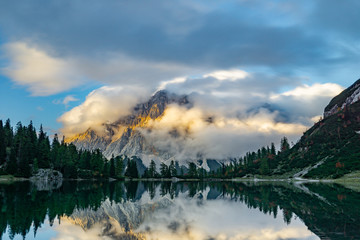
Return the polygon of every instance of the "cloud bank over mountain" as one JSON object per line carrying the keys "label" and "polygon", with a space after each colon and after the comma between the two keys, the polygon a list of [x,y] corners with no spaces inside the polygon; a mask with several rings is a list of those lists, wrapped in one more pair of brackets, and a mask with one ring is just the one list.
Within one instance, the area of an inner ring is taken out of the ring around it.
{"label": "cloud bank over mountain", "polygon": [[[285,78],[271,81],[274,84],[266,84],[271,76],[253,74],[240,70],[232,70],[219,72],[211,72],[195,78],[191,77],[186,77],[161,83],[162,88],[169,92],[174,92],[179,95],[186,94],[191,103],[191,107],[179,105],[175,103],[168,105],[161,118],[147,121],[146,125],[137,129],[159,152],[166,152],[181,160],[203,158],[221,159],[239,156],[249,150],[254,150],[264,145],[268,145],[272,142],[278,143],[282,136],[287,136],[294,142],[307,128],[311,126],[331,98],[343,90],[341,86],[334,84],[295,85],[294,80]],[[112,123],[129,114],[136,103],[144,102],[146,97],[150,95],[149,91],[144,94],[131,89],[103,87],[90,93],[85,102],[69,111],[58,119],[64,126],[63,133],[70,136],[86,131],[89,126],[93,129],[101,128],[101,123]],[[293,85],[292,89],[281,92],[281,87],[285,84]],[[139,95],[143,99],[138,99]],[[100,134],[105,131],[101,130]]]}

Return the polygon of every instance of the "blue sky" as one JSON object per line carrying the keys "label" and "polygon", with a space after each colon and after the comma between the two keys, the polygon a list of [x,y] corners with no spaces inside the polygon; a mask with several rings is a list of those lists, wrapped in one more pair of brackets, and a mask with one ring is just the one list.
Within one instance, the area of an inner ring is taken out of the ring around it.
{"label": "blue sky", "polygon": [[[31,118],[37,127],[41,122],[50,132],[61,131],[68,134],[80,132],[94,123],[113,121],[117,118],[111,112],[126,114],[135,102],[144,100],[161,87],[177,93],[196,93],[201,96],[197,101],[202,108],[227,117],[233,112],[239,118],[241,112],[248,112],[267,104],[279,114],[273,121],[310,126],[313,118],[321,114],[326,103],[343,88],[350,85],[359,78],[360,42],[360,17],[358,13],[360,2],[356,0],[341,2],[333,0],[275,1],[246,0],[206,1],[197,0],[151,1],[100,1],[51,1],[39,0],[23,1],[0,1],[0,119],[10,118],[14,125],[18,120],[27,124]],[[101,107],[93,108],[94,97],[107,99]],[[226,80],[219,75],[219,71],[226,71]],[[307,110],[302,108],[304,104],[314,105]],[[210,109],[205,106],[204,102],[213,103]],[[244,71],[246,76],[238,75],[236,71]],[[122,96],[115,96],[113,90]]]}

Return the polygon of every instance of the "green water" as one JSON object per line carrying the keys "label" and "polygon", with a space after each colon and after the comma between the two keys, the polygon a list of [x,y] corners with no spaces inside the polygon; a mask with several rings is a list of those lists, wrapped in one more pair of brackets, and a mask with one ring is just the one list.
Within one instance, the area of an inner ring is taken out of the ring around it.
{"label": "green water", "polygon": [[243,183],[221,182],[102,182],[63,182],[61,186],[54,187],[35,185],[29,182],[0,185],[0,232],[3,239],[167,239],[228,240],[247,239],[253,240],[266,239],[360,239],[360,193],[336,184],[304,183]]}

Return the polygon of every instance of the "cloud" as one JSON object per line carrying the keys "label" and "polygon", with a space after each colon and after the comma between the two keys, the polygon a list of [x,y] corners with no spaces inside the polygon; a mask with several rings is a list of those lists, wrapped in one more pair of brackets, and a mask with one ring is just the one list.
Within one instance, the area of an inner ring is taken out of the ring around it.
{"label": "cloud", "polygon": [[[189,71],[168,75],[168,79],[181,76],[185,74],[193,75],[198,69],[210,71],[217,69],[225,69],[248,66],[265,66],[281,71],[294,72],[293,67],[297,69],[306,67],[315,69],[321,64],[334,65],[338,64],[333,54],[335,47],[342,58],[342,62],[353,61],[359,54],[355,47],[351,50],[343,48],[341,41],[334,41],[323,37],[325,27],[315,29],[307,21],[308,17],[316,14],[318,9],[329,9],[323,6],[327,1],[319,1],[315,3],[311,1],[294,2],[282,1],[271,3],[260,1],[223,1],[210,3],[204,0],[190,1],[175,0],[170,3],[158,0],[150,2],[141,1],[121,3],[113,0],[107,1],[106,4],[91,0],[85,3],[66,0],[59,3],[40,1],[31,4],[22,0],[20,5],[5,1],[0,10],[0,28],[6,37],[20,41],[30,40],[40,46],[49,46],[63,59],[82,59],[83,64],[88,59],[96,59],[101,63],[114,53],[122,64],[127,64],[121,60],[121,55],[135,62],[140,61],[156,66],[166,64],[185,67]],[[331,1],[331,10],[341,5],[338,19],[347,19],[347,10],[357,9],[357,1],[351,1],[345,7],[335,1]],[[326,20],[334,14],[330,13],[319,15],[322,26],[333,28]],[[345,26],[353,26],[347,21],[334,30],[338,32]],[[356,11],[351,11],[352,22],[356,24]],[[148,65],[139,64],[139,69],[145,72]],[[160,81],[163,73],[158,72]],[[51,17],[52,25],[47,23]],[[349,30],[343,34],[350,35]],[[125,67],[124,74],[128,75]],[[152,79],[157,78],[149,74]]]}
{"label": "cloud", "polygon": [[69,95],[64,98],[62,103],[67,106],[70,102],[75,102],[80,100],[76,98],[75,99],[74,95]]}
{"label": "cloud", "polygon": [[[186,164],[187,160],[208,159],[223,159],[241,156],[248,151],[261,146],[269,145],[272,141],[280,139],[284,135],[288,136],[292,140],[299,136],[306,130],[306,126],[296,123],[291,123],[277,122],[276,119],[278,112],[270,112],[266,109],[262,109],[256,113],[252,113],[245,117],[241,118],[237,118],[236,116],[228,117],[221,115],[221,112],[212,112],[210,116],[201,109],[196,107],[188,109],[177,105],[170,105],[166,110],[160,120],[151,121],[144,129],[140,129],[147,141],[152,143],[157,150],[168,152],[177,160]],[[151,131],[147,131],[150,127]]]}
{"label": "cloud", "polygon": [[[254,73],[231,69],[212,72],[196,77],[184,77],[162,82],[158,88],[179,94],[188,94],[192,107],[183,107],[175,104],[169,105],[161,118],[154,121],[149,121],[145,127],[139,129],[145,137],[147,141],[152,143],[159,152],[167,152],[178,160],[185,162],[190,159],[211,158],[219,160],[243,155],[248,151],[254,151],[273,142],[278,143],[281,137],[286,136],[295,143],[303,132],[313,124],[315,118],[322,114],[324,106],[343,89],[340,85],[330,83],[307,85],[301,83],[301,79],[281,77],[277,78],[269,75]],[[135,103],[142,102],[134,96],[144,96],[143,101],[151,94],[141,94],[141,91],[118,87],[103,87],[89,94],[85,102],[69,111],[58,119],[64,125],[63,132],[68,136],[85,131],[89,127],[98,128],[103,123],[111,123],[128,114]],[[287,91],[281,90],[285,86],[289,86]],[[113,103],[124,102],[120,106]]]}
{"label": "cloud", "polygon": [[63,114],[58,120],[63,126],[61,132],[68,137],[70,137],[78,133],[84,132],[90,127],[96,130],[104,123],[111,123],[122,117],[129,114],[136,103],[140,102],[147,96],[147,92],[142,89],[130,87],[126,88],[121,86],[109,87],[111,86],[105,86],[91,92],[83,103],[78,106]]}
{"label": "cloud", "polygon": [[74,224],[65,217],[61,217],[61,224],[58,225],[54,227],[56,232],[58,233],[56,237],[52,237],[51,239],[56,240],[71,240],[75,239],[82,240],[107,240],[111,238],[109,238],[101,235],[102,231],[100,224],[98,224],[92,228],[86,231],[79,226]]}
{"label": "cloud", "polygon": [[[180,196],[172,201],[171,208],[159,209],[150,216],[146,218],[136,231],[145,235],[147,239],[167,239],[171,240],[184,239],[194,239],[203,240],[207,239],[222,240],[258,240],[262,239],[267,240],[290,239],[319,239],[298,219],[293,219],[290,225],[286,225],[282,218],[282,210],[279,210],[276,218],[270,215],[265,214],[256,209],[249,209],[246,204],[233,201],[227,201],[223,199],[217,199],[209,201],[205,201],[200,199],[191,199]],[[177,228],[170,228],[172,222]],[[200,193],[206,196],[207,192],[205,191]]]}
{"label": "cloud", "polygon": [[312,98],[320,96],[328,97],[332,97],[338,94],[342,91],[344,90],[344,88],[337,84],[331,83],[326,83],[322,84],[316,83],[311,86],[305,84],[294,89],[289,91],[284,92],[278,95],[275,95],[271,98],[275,99],[282,96],[289,96],[297,98],[305,99],[306,98]]}
{"label": "cloud", "polygon": [[320,84],[316,83],[310,86],[308,85],[301,85],[291,90],[278,94],[273,94],[269,100],[275,105],[279,108],[287,112],[290,121],[297,121],[302,123],[306,125],[313,123],[313,120],[323,113],[323,110],[329,102],[331,98],[339,94],[344,88],[338,84],[328,83]]}
{"label": "cloud", "polygon": [[[5,72],[16,83],[26,87],[35,95],[48,95],[61,92],[91,81],[96,81],[106,85],[121,85],[146,86],[153,91],[163,83],[185,76],[198,76],[203,82],[224,79],[236,88],[240,79],[251,86],[256,87],[251,81],[260,76],[260,71],[247,77],[242,70],[264,68],[274,73],[274,77],[285,76],[292,79],[301,72],[326,74],[334,80],[340,68],[348,75],[355,75],[356,63],[360,55],[358,50],[356,24],[358,3],[354,0],[343,6],[335,1],[302,1],[302,3],[285,1],[270,2],[258,1],[223,1],[210,3],[204,0],[188,1],[173,0],[171,4],[158,0],[120,3],[114,0],[109,1],[105,4],[90,0],[85,3],[66,0],[57,3],[41,0],[31,4],[22,0],[20,4],[5,1],[0,10],[0,29],[9,45],[5,45],[6,58],[9,62]],[[339,20],[335,23],[331,18],[335,14]],[[50,18],[53,24],[47,23]],[[17,52],[11,46],[16,46]],[[46,72],[41,66],[46,66]],[[33,58],[39,60],[29,61]]]}
{"label": "cloud", "polygon": [[67,95],[65,98],[61,99],[59,99],[53,100],[53,104],[62,104],[66,106],[67,108],[70,102],[75,102],[80,100],[78,99],[73,95]]}
{"label": "cloud", "polygon": [[65,91],[82,84],[82,79],[73,68],[70,62],[64,60],[59,58],[52,57],[45,52],[35,47],[29,46],[28,44],[20,42],[15,42],[5,45],[3,48],[10,61],[9,65],[1,70],[2,72],[12,79],[16,84],[24,86],[35,96],[46,96]]}
{"label": "cloud", "polygon": [[[230,200],[225,196],[210,200],[205,200],[210,193],[210,189],[206,188],[198,192],[195,197],[189,197],[189,191],[180,193],[173,199],[163,195],[159,186],[155,191],[155,197],[150,199],[149,193],[145,192],[138,201],[122,203],[111,203],[107,199],[97,211],[89,209],[77,210],[69,217],[61,217],[61,224],[55,222],[53,228],[58,235],[53,239],[138,239],[178,240],[187,239],[207,240],[211,239],[218,240],[277,240],[281,239],[308,240],[314,240],[319,238],[311,232],[300,218],[292,218],[290,224],[285,223],[283,219],[284,214],[282,209],[277,209],[277,215],[266,214],[255,208],[249,208],[245,202]],[[119,205],[121,210],[128,216],[125,220],[116,215]],[[82,227],[83,223],[87,223],[86,231]],[[89,218],[98,221],[89,221]],[[130,227],[129,231],[124,230]]]}
{"label": "cloud", "polygon": [[236,69],[232,69],[230,70],[223,70],[217,71],[207,74],[203,75],[204,78],[212,77],[217,79],[221,81],[227,80],[231,81],[235,81],[241,79],[243,79],[249,76],[250,75],[246,72],[242,70]]}

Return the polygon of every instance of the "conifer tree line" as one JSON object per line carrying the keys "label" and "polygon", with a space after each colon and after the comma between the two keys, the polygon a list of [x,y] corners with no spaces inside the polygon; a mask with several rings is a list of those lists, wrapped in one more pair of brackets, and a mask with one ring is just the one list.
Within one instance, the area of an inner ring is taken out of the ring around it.
{"label": "conifer tree line", "polygon": [[207,178],[227,178],[242,177],[248,174],[256,174],[267,175],[271,174],[282,160],[286,158],[286,153],[290,149],[290,145],[286,137],[281,139],[280,151],[276,152],[274,142],[271,146],[263,147],[256,152],[248,152],[244,156],[237,159],[233,159],[227,164],[222,163],[220,168],[215,171],[208,171],[201,167],[199,167],[193,162],[189,162],[187,166],[179,166],[178,161],[171,161],[170,164],[161,163],[158,169],[154,160],[151,160],[149,167],[145,168],[144,173],[140,174],[138,170],[137,161],[142,161],[138,157],[114,156],[109,160],[105,159],[100,150],[90,151],[76,149],[75,145],[65,143],[64,138],[60,141],[56,133],[51,142],[41,125],[38,133],[31,121],[28,126],[23,126],[21,122],[17,123],[14,130],[9,119],[4,123],[0,119],[0,174],[9,174],[20,177],[29,177],[37,173],[38,169],[53,169],[61,172],[65,178],[80,178],[84,179],[97,178],[108,178],[123,179],[124,177],[133,178],[169,178],[173,177],[202,179]]}
{"label": "conifer tree line", "polygon": [[9,119],[4,123],[0,119],[0,174],[9,174],[20,177],[29,177],[37,173],[38,169],[42,168],[46,169],[50,168],[61,172],[65,178],[97,178],[110,176],[110,168],[113,167],[112,172],[115,172],[116,166],[118,169],[120,164],[111,166],[99,150],[93,151],[81,150],[77,150],[74,145],[65,143],[64,138],[60,141],[56,133],[51,142],[41,125],[38,134],[31,121],[28,126],[23,126],[21,122],[17,123],[14,130]]}

